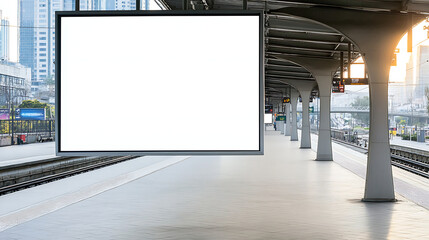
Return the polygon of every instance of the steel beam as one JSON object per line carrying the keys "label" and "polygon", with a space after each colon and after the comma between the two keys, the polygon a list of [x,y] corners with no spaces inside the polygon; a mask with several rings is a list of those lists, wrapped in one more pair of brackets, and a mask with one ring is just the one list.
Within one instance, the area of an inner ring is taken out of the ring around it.
{"label": "steel beam", "polygon": [[315,34],[328,35],[341,35],[340,33],[327,31],[322,31],[308,30],[290,29],[284,28],[272,27],[268,27],[267,30],[270,31],[275,31],[290,32],[307,33]]}
{"label": "steel beam", "polygon": [[287,79],[304,80],[309,80],[314,81],[314,78],[306,77],[289,76],[287,75],[271,74],[268,73],[264,75],[267,77],[270,77],[283,79]]}
{"label": "steel beam", "polygon": [[[279,48],[288,49],[304,51],[320,52],[324,52],[329,53],[336,52],[338,53],[342,51],[340,50],[329,49],[315,48],[311,48],[297,47],[293,46],[279,45],[270,44],[269,43],[268,48]],[[350,51],[351,53],[351,50]]]}
{"label": "steel beam", "polygon": [[279,70],[267,69],[266,67],[266,73],[269,74],[278,74],[282,75],[285,74],[289,76],[304,77],[308,77],[312,74],[308,72],[297,72],[285,71]]}
{"label": "steel beam", "polygon": [[345,42],[337,42],[321,40],[312,40],[300,38],[290,38],[272,37],[269,36],[265,38],[271,40],[285,41],[302,42],[308,43],[321,44],[335,45],[337,46],[342,45],[346,45],[349,43]]}

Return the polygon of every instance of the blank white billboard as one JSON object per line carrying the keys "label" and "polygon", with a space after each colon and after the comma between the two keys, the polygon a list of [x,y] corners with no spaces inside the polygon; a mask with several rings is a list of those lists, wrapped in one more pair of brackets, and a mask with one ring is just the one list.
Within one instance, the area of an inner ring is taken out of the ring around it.
{"label": "blank white billboard", "polygon": [[163,12],[152,13],[120,12],[65,12],[57,14],[57,52],[56,72],[57,82],[57,154],[62,155],[181,154],[263,154],[263,138],[262,134],[263,118],[261,13],[248,11],[221,13]]}
{"label": "blank white billboard", "polygon": [[269,113],[265,113],[264,118],[264,123],[268,124],[272,124],[273,122],[273,114]]}

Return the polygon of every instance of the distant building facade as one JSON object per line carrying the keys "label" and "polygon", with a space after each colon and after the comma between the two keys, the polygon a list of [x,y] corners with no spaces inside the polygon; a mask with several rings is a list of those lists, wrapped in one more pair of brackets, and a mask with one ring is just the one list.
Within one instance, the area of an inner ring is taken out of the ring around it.
{"label": "distant building facade", "polygon": [[13,100],[13,104],[19,104],[23,101],[31,97],[31,72],[30,68],[24,67],[23,65],[14,63],[6,62],[2,62],[0,65],[0,106],[5,106],[9,107]]}
{"label": "distant building facade", "polygon": [[0,60],[7,61],[9,60],[9,20],[5,19],[2,18],[2,13],[0,9],[0,17],[1,21],[0,32]]}
{"label": "distant building facade", "polygon": [[[136,8],[136,1],[134,0],[80,0],[80,10],[135,10]],[[64,7],[68,9],[75,9],[75,0],[64,0]],[[142,10],[149,10],[149,0],[144,0],[142,1],[141,2],[142,6],[141,7]]]}
{"label": "distant building facade", "polygon": [[394,99],[395,105],[407,105],[412,104],[414,108],[423,108],[427,104],[426,89],[429,89],[429,45],[416,45],[413,51],[410,55],[406,65],[406,74],[404,83],[394,83],[389,85],[389,93]]}

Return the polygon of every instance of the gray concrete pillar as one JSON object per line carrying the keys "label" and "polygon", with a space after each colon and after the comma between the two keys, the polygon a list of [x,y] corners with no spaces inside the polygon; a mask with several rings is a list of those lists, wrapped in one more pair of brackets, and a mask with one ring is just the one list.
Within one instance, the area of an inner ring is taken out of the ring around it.
{"label": "gray concrete pillar", "polygon": [[[369,201],[374,201],[391,200],[395,199],[393,181],[388,126],[388,84],[387,80],[389,76],[389,69],[383,69],[384,62],[378,61],[370,61],[367,61],[368,72],[374,80],[370,82],[370,129],[369,136],[368,157],[366,179],[364,200]],[[377,81],[376,79],[382,80],[386,79],[386,81]]]}
{"label": "gray concrete pillar", "polygon": [[343,9],[324,7],[312,7],[308,8],[285,8],[278,11],[288,14],[307,18],[324,24],[340,32],[351,40],[357,46],[365,61],[369,77],[370,97],[370,131],[367,170],[366,176],[365,191],[363,201],[395,201],[388,132],[388,113],[388,83],[389,71],[392,58],[395,49],[402,36],[413,26],[413,21],[408,20],[413,19],[415,24],[425,19],[424,16],[415,14],[411,18],[410,14],[389,12],[377,12]]}
{"label": "gray concrete pillar", "polygon": [[284,134],[284,121],[276,121],[277,127],[280,132],[280,134]]}
{"label": "gray concrete pillar", "polygon": [[340,65],[340,61],[333,59],[320,59],[292,56],[282,56],[280,57],[302,66],[312,73],[316,80],[319,87],[320,107],[319,130],[317,156],[316,160],[329,161],[333,161],[332,150],[330,118],[330,111],[331,93],[332,77]]}
{"label": "gray concrete pillar", "polygon": [[291,104],[292,108],[291,127],[291,141],[298,141],[297,121],[297,105],[299,93],[296,90],[292,90],[291,93]]}
{"label": "gray concrete pillar", "polygon": [[288,136],[286,134],[286,130],[287,126],[286,122],[284,122],[284,131],[283,132],[284,136]]}
{"label": "gray concrete pillar", "polygon": [[317,156],[316,160],[325,161],[333,161],[332,151],[331,130],[330,117],[331,95],[331,87],[332,79],[331,75],[325,76],[321,76],[317,76],[319,88],[320,108],[320,119],[319,124]]}
{"label": "gray concrete pillar", "polygon": [[285,107],[286,123],[285,132],[285,136],[291,136],[291,121],[290,106],[291,104],[290,103],[286,103]]}
{"label": "gray concrete pillar", "polygon": [[301,144],[300,148],[311,148],[311,137],[310,132],[309,111],[309,100],[311,93],[311,89],[309,90],[302,90],[300,91],[302,100],[302,123],[301,140]]}
{"label": "gray concrete pillar", "polygon": [[[294,138],[295,131],[294,128],[296,128],[296,103],[292,102],[293,98],[295,98],[294,101],[296,101],[298,96],[298,90],[301,95],[303,108],[303,117],[302,122],[303,124],[301,134],[301,148],[311,148],[310,124],[309,121],[309,99],[311,92],[316,85],[316,81],[302,81],[285,79],[281,81],[294,87],[297,91],[291,92],[292,116],[292,126],[291,141],[298,141],[298,137]],[[293,111],[295,107],[295,112]]]}

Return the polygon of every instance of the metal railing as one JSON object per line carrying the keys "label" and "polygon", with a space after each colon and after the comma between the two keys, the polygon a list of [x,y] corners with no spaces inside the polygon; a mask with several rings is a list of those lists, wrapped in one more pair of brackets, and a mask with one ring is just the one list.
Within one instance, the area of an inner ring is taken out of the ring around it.
{"label": "metal railing", "polygon": [[[0,120],[0,139],[14,139],[14,141],[11,141],[11,144],[16,144],[15,140],[24,134],[27,140],[31,135],[32,139],[36,139],[36,137],[53,139],[55,135],[55,120]],[[10,143],[2,143],[1,145],[10,145]]]}

